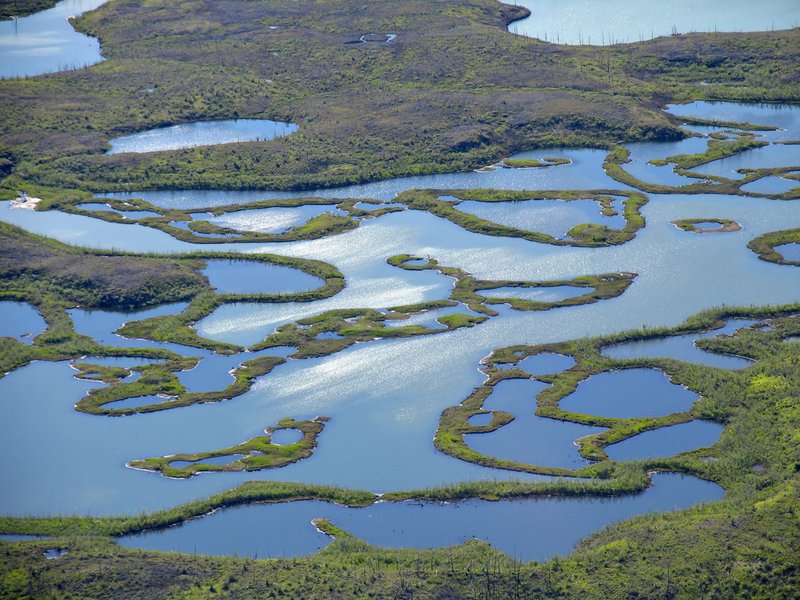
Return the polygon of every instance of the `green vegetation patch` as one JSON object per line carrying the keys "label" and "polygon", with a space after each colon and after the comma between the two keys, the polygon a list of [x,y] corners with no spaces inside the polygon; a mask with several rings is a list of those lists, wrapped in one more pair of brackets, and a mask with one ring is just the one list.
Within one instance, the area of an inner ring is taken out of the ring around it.
{"label": "green vegetation patch", "polygon": [[[694,233],[726,233],[740,231],[742,228],[740,224],[733,220],[721,218],[696,218],[694,219],[681,219],[670,222],[682,230]],[[700,223],[717,223],[720,227],[708,228],[701,228],[696,225]]]}
{"label": "green vegetation patch", "polygon": [[[224,449],[201,453],[172,455],[165,457],[130,461],[128,465],[132,468],[160,472],[164,477],[188,478],[199,473],[230,471],[256,471],[267,469],[279,468],[311,456],[317,445],[317,439],[329,417],[317,417],[312,420],[283,419],[275,426],[271,426],[264,431],[268,435],[255,437],[243,443]],[[280,445],[272,442],[272,434],[279,430],[296,430],[302,433],[302,437],[298,442],[287,445]],[[203,461],[229,456],[232,460],[226,464],[211,464]],[[182,466],[175,465],[179,462],[190,463]]]}
{"label": "green vegetation patch", "polygon": [[788,260],[781,254],[780,249],[781,245],[800,243],[800,229],[791,229],[765,233],[755,238],[748,243],[748,247],[757,254],[759,259],[769,262],[786,265],[800,266],[800,262]]}

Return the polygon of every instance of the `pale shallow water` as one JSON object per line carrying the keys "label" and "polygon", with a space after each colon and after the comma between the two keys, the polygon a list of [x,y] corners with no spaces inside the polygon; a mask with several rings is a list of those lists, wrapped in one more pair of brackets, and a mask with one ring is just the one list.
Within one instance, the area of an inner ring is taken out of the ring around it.
{"label": "pale shallow water", "polygon": [[80,68],[103,61],[98,40],[75,31],[68,20],[69,16],[79,16],[104,4],[108,0],[63,0],[50,9],[14,20],[0,21],[0,78],[25,77],[64,70]]}
{"label": "pale shallow water", "polygon": [[268,120],[252,119],[238,119],[219,121],[204,121],[152,129],[121,137],[111,139],[109,143],[111,147],[106,154],[131,153],[143,153],[239,142],[263,141],[289,135],[297,130],[298,126],[293,124]]}
{"label": "pale shallow water", "polygon": [[666,3],[655,0],[643,0],[633,3],[627,0],[606,0],[599,2],[592,0],[517,0],[516,4],[524,6],[532,11],[531,17],[509,24],[509,30],[514,33],[562,44],[580,44],[603,45],[643,41],[656,37],[679,33],[727,31],[731,32],[788,29],[800,25],[800,6],[792,0],[767,0],[757,3],[741,0],[710,0],[700,3],[689,0],[676,0]]}

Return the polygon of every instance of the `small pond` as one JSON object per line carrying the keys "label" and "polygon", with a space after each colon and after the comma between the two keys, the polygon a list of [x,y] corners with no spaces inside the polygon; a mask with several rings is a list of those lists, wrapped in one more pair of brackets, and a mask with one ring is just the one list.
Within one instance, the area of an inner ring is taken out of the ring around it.
{"label": "small pond", "polygon": [[549,352],[543,352],[526,358],[519,362],[517,366],[530,374],[535,376],[540,375],[557,373],[568,369],[577,363],[573,357]]}
{"label": "small pond", "polygon": [[713,337],[720,335],[730,335],[741,329],[748,327],[759,321],[748,319],[730,319],[723,328],[697,334],[689,334],[625,343],[606,347],[602,349],[602,354],[618,360],[648,357],[664,357],[677,359],[720,368],[737,369],[747,367],[751,362],[744,358],[708,352],[699,349],[693,344],[697,339]]}
{"label": "small pond", "polygon": [[586,223],[595,223],[614,228],[624,228],[622,200],[616,200],[613,204],[619,215],[611,217],[605,216],[601,213],[601,206],[593,200],[525,200],[521,201],[493,202],[463,201],[456,206],[457,210],[503,225],[529,231],[540,232],[559,239],[565,238],[567,232],[576,225]]}
{"label": "small pond", "polygon": [[796,187],[800,187],[800,181],[774,176],[768,176],[745,185],[740,189],[750,192],[760,194],[781,194],[789,191]]}
{"label": "small pond", "polygon": [[688,411],[699,396],[683,387],[671,383],[664,373],[654,369],[637,368],[606,372],[592,376],[578,385],[576,391],[562,399],[559,404],[561,408],[567,411],[614,418],[652,417]]}
{"label": "small pond", "polygon": [[159,217],[163,215],[152,211],[140,210],[131,210],[125,211],[113,209],[112,207],[104,203],[88,203],[78,205],[78,208],[89,211],[100,211],[114,213],[120,215],[124,218],[134,220],[149,217]]}
{"label": "small pond", "polygon": [[699,420],[694,420],[689,422],[644,432],[633,437],[609,446],[605,450],[611,459],[620,461],[629,460],[641,460],[662,457],[668,457],[681,453],[713,445],[719,438],[724,429],[722,425],[711,421]]}
{"label": "small pond", "polygon": [[273,444],[284,445],[291,445],[300,442],[304,436],[303,432],[297,429],[281,429],[274,431],[271,435],[271,440]]}
{"label": "small pond", "polygon": [[775,250],[781,254],[785,260],[795,262],[800,262],[800,243],[790,243],[788,244],[783,244],[775,247]]}
{"label": "small pond", "polygon": [[448,307],[412,314],[408,318],[395,320],[393,319],[388,319],[383,322],[383,325],[390,328],[403,327],[415,325],[421,325],[433,329],[445,329],[445,325],[441,324],[438,319],[445,316],[453,314],[466,314],[473,315],[477,314],[460,305],[458,306]]}
{"label": "small pond", "polygon": [[111,147],[107,154],[152,152],[230,143],[268,140],[289,135],[297,130],[299,126],[288,123],[257,119],[236,119],[220,121],[208,121],[162,127],[112,139],[108,142]]}
{"label": "small pond", "polygon": [[324,284],[322,280],[298,269],[245,260],[206,260],[207,267],[201,270],[218,293],[243,294],[268,294],[291,293],[316,289]]}
{"label": "small pond", "polygon": [[536,394],[548,385],[532,380],[506,380],[495,385],[494,391],[484,403],[484,410],[502,410],[515,416],[514,421],[491,433],[466,434],[465,439],[470,448],[485,455],[527,463],[550,467],[579,468],[589,463],[580,456],[575,441],[582,437],[604,431],[602,427],[592,427],[540,417],[534,414],[536,407]]}

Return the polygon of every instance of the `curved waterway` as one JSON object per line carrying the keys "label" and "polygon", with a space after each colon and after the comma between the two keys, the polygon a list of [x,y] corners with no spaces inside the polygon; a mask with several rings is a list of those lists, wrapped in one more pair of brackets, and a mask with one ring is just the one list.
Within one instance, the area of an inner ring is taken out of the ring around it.
{"label": "curved waterway", "polygon": [[297,502],[279,505],[263,505],[229,509],[165,530],[120,538],[119,543],[130,548],[245,557],[289,557],[306,555],[325,547],[331,540],[312,525],[314,519],[325,518],[352,534],[376,546],[391,547],[433,548],[462,543],[471,539],[480,539],[511,556],[524,561],[536,560],[541,561],[570,552],[581,538],[601,527],[637,514],[682,509],[697,503],[722,499],[724,490],[712,483],[676,474],[658,474],[653,476],[653,485],[642,494],[615,498],[554,498],[493,502],[476,500],[453,503],[379,503],[366,508],[348,508],[315,501]]}
{"label": "curved waterway", "polygon": [[109,0],[63,0],[52,8],[24,17],[0,22],[0,78],[25,77],[85,67],[102,61],[98,39],[76,32],[69,20],[100,6]]}
{"label": "curved waterway", "polygon": [[559,44],[578,45],[605,45],[643,41],[676,33],[764,31],[797,27],[800,23],[800,5],[793,0],[766,0],[762,2],[752,2],[748,0],[708,0],[702,3],[691,0],[673,0],[666,2],[655,0],[641,0],[632,3],[626,0],[518,0],[514,2],[531,10],[531,16],[509,24],[510,32]]}
{"label": "curved waterway", "polygon": [[[435,258],[443,265],[462,268],[478,278],[502,281],[555,281],[586,275],[625,271],[639,273],[628,291],[615,299],[549,311],[521,312],[500,305],[498,315],[474,327],[422,337],[360,343],[331,356],[286,362],[255,382],[249,393],[223,402],[114,419],[75,412],[73,405],[100,383],[78,380],[68,363],[35,362],[0,379],[0,512],[6,514],[121,514],[164,508],[212,494],[251,479],[306,482],[380,491],[411,489],[479,479],[543,480],[547,478],[485,468],[436,453],[431,442],[441,411],[460,402],[485,380],[478,367],[492,349],[508,345],[546,343],[612,333],[640,326],[675,326],[694,313],[713,306],[795,302],[800,296],[800,269],[760,261],[745,245],[753,238],[800,221],[800,204],[732,196],[655,194],[641,210],[648,223],[631,242],[608,248],[561,247],[470,233],[452,223],[424,212],[407,210],[364,221],[356,230],[317,240],[285,243],[203,245],[202,250],[265,252],[322,260],[334,264],[346,277],[346,288],[332,298],[306,303],[223,305],[195,326],[200,335],[244,345],[255,344],[280,325],[336,308],[386,308],[449,297],[454,281],[434,271],[409,271],[386,264],[387,257],[402,253]],[[306,554],[328,542],[309,525],[310,518],[325,517],[373,543],[420,547],[458,542],[475,535],[522,559],[568,552],[577,539],[615,519],[652,510],[668,510],[721,497],[722,491],[712,484],[663,474],[647,492],[610,501],[597,499],[440,505],[380,505],[361,511],[308,503],[247,508],[285,517],[267,518],[258,546],[196,548],[204,552],[267,556]],[[247,473],[213,473],[178,481],[124,467],[133,459],[222,449],[254,437],[283,418],[309,419],[319,415],[330,417],[313,456],[281,469]],[[602,172],[603,151],[561,149],[547,152],[573,161],[558,167],[414,177],[319,192],[328,197],[361,197],[387,200],[410,187],[545,189],[623,189]],[[198,249],[151,228],[62,213],[16,210],[0,202],[0,219],[69,243],[105,248],[180,253]],[[137,313],[71,311],[77,329],[113,346],[162,346],[202,360],[196,368],[176,375],[192,392],[219,389],[231,382],[229,370],[255,353],[221,357],[193,348],[128,340],[112,332],[126,321],[182,311],[181,303]],[[293,196],[282,192],[177,191],[132,194],[169,207],[194,207]],[[744,230],[734,235],[689,235],[670,224],[676,219],[727,218],[742,224]],[[527,406],[527,416],[490,434],[467,436],[470,444],[491,444],[532,418],[537,382],[522,382],[521,411]],[[570,466],[584,465],[572,443],[583,434],[568,426],[558,445],[542,462]],[[666,441],[663,447],[647,432],[608,450],[644,455],[631,444],[638,439],[657,454],[692,449]],[[570,358],[547,355],[520,363],[532,374],[556,372],[573,364]],[[695,440],[691,423],[663,430],[666,437],[713,444],[720,426],[700,423],[713,436]],[[529,448],[501,444],[486,451],[508,451],[510,458],[538,459]],[[447,523],[440,538],[425,540],[429,526],[413,514]],[[663,411],[685,410],[693,395],[663,402]],[[675,389],[656,371],[636,386],[660,385]],[[178,532],[238,512],[224,511],[173,531]],[[166,547],[192,551],[194,542],[168,541]],[[554,528],[537,543],[535,524]],[[199,537],[221,544],[227,536],[209,532]],[[768,125],[773,113],[766,109],[752,118]],[[682,339],[676,354],[691,348],[695,337]],[[559,539],[559,530],[578,520],[582,524]],[[633,407],[633,398],[613,408],[622,414]],[[417,320],[428,324],[443,313],[426,313]],[[679,354],[678,358],[701,363],[701,354]],[[285,357],[291,351],[284,348],[263,353]],[[271,282],[288,288],[292,282],[279,276]],[[38,453],[17,451],[20,447],[40,449]],[[59,460],[41,461],[42,452]]]}

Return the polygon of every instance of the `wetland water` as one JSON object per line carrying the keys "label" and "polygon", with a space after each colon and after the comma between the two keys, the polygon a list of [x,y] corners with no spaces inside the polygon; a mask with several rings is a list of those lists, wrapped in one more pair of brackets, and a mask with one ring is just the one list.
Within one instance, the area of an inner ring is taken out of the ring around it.
{"label": "wetland water", "polygon": [[128,152],[141,153],[240,142],[267,140],[289,135],[297,130],[298,126],[293,124],[268,120],[251,119],[197,122],[153,129],[110,140],[111,149],[106,154],[115,154]]}
{"label": "wetland water", "polygon": [[700,3],[690,0],[673,0],[667,3],[656,0],[642,0],[633,3],[626,0],[605,0],[601,3],[594,0],[517,0],[516,4],[527,7],[532,13],[530,17],[509,24],[511,32],[556,43],[573,45],[580,44],[603,45],[641,41],[674,33],[762,31],[791,28],[800,25],[800,5],[793,0],[770,0],[760,3],[743,0],[710,0]]}
{"label": "wetland water", "polygon": [[698,502],[710,502],[721,498],[724,492],[713,483],[675,474],[658,474],[653,477],[653,486],[640,495],[601,500],[573,499],[549,499],[491,502],[475,500],[453,503],[379,503],[366,508],[348,508],[315,501],[227,509],[175,528],[119,539],[122,545],[134,548],[247,557],[287,557],[307,555],[330,544],[330,538],[316,530],[311,521],[317,518],[325,518],[354,535],[376,546],[430,548],[458,544],[471,539],[480,539],[518,559],[544,561],[556,554],[563,555],[572,550],[578,541],[599,527],[642,513],[681,509]]}
{"label": "wetland water", "polygon": [[104,4],[108,0],[63,0],[52,8],[24,17],[7,21],[0,21],[0,78],[25,77],[58,71],[85,67],[103,60],[101,54],[98,40],[75,31],[68,18],[72,16],[79,16]]}
{"label": "wetland water", "polygon": [[[364,343],[327,357],[288,361],[257,381],[249,392],[232,400],[131,417],[107,418],[74,412],[73,405],[97,383],[77,380],[68,364],[36,362],[0,378],[0,512],[7,514],[121,514],[168,507],[218,492],[250,479],[308,482],[389,491],[479,479],[543,479],[469,464],[435,452],[431,440],[442,409],[459,404],[484,377],[476,368],[494,347],[554,342],[648,326],[674,326],[698,311],[714,306],[794,302],[800,295],[800,269],[760,261],[745,245],[750,239],[800,221],[800,204],[734,196],[654,194],[642,209],[648,225],[630,243],[610,248],[569,248],[474,234],[425,212],[406,211],[364,221],[358,229],[324,239],[279,244],[205,245],[201,249],[274,253],[330,261],[346,275],[346,289],[329,299],[308,303],[224,305],[196,325],[201,335],[242,344],[254,344],[279,325],[335,308],[378,308],[448,298],[454,281],[433,271],[406,271],[386,264],[387,257],[401,253],[435,257],[443,265],[459,267],[482,279],[538,281],[623,271],[640,273],[623,296],[589,305],[526,314],[500,306],[499,315],[478,326],[425,337]],[[178,481],[124,467],[132,459],[225,448],[255,436],[285,417],[330,416],[314,456],[278,470],[249,473],[215,473]],[[621,189],[602,172],[603,151],[565,150],[546,153],[570,158],[574,164],[542,169],[513,169],[400,179],[321,192],[328,197],[370,197],[387,200],[408,187],[504,187],[520,189]],[[135,251],[185,252],[197,249],[155,230],[62,213],[15,210],[0,202],[0,219],[70,243]],[[113,346],[163,346],[203,359],[196,370],[177,375],[194,390],[228,385],[230,368],[253,353],[219,358],[194,348],[127,340],[111,333],[126,321],[183,310],[182,304],[136,313],[71,311],[77,329]],[[202,206],[290,196],[279,192],[178,191],[133,194],[167,206]],[[649,493],[618,499],[630,507],[613,518],[721,497],[721,490],[711,485],[709,494],[692,492],[696,480],[677,478],[659,507],[648,504]],[[457,524],[448,527],[453,542],[484,533],[479,527],[497,527],[510,503],[487,504],[474,519],[462,504],[440,509]],[[601,499],[584,499],[574,511],[587,523],[564,548],[556,542],[544,549],[504,546],[521,557],[568,551],[577,538],[609,522],[596,513],[608,504]],[[313,509],[285,534],[272,533],[260,556],[311,552],[326,540],[322,537],[297,550],[288,547],[291,536],[317,535],[307,521],[326,514]],[[673,219],[730,218],[744,225],[736,235],[690,235],[672,226]],[[664,430],[667,438],[690,440],[689,448],[667,443],[668,453],[714,443],[719,430],[695,431],[695,422]],[[567,502],[520,503],[536,522],[568,522],[573,518]],[[391,515],[370,520],[399,531],[395,544],[424,545],[425,528]],[[555,452],[543,458],[564,464],[581,464],[572,444],[578,432],[568,426]],[[531,372],[553,372],[571,366],[570,358],[533,358],[520,363]],[[369,539],[367,527],[330,513],[335,523]],[[41,461],[37,455],[15,451],[22,446],[58,454],[58,461]],[[467,436],[470,444],[490,443],[513,423],[491,434]],[[659,440],[641,433],[647,451],[662,453]],[[774,112],[767,107],[750,120],[769,124]],[[531,421],[534,391],[525,392]],[[211,523],[229,511],[193,523]],[[622,442],[608,452],[626,451]],[[375,525],[375,543],[384,543]],[[244,555],[252,552],[244,547],[232,550]],[[402,512],[411,508],[374,509]]]}

